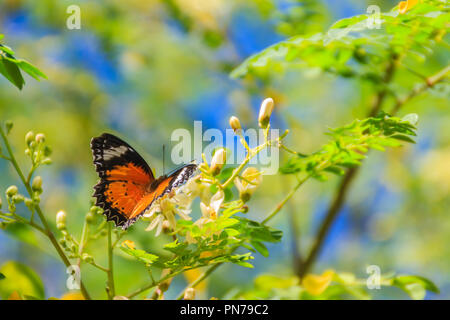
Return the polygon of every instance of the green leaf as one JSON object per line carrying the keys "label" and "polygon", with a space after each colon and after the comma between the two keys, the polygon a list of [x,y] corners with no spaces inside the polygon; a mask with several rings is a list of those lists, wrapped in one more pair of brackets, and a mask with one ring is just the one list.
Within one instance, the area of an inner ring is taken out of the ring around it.
{"label": "green leaf", "polygon": [[25,82],[21,74],[19,69],[16,64],[6,59],[2,58],[0,60],[0,73],[4,75],[8,80],[21,90]]}
{"label": "green leaf", "polygon": [[396,134],[389,137],[397,140],[399,140],[411,143],[417,143],[414,140],[409,137],[405,135],[400,134]]}
{"label": "green leaf", "polygon": [[243,267],[249,268],[253,268],[255,267],[251,264],[245,261],[237,260],[239,261],[233,261],[234,263]]}
{"label": "green leaf", "polygon": [[5,274],[0,273],[0,280],[2,280],[6,278],[4,275]]}
{"label": "green leaf", "polygon": [[391,117],[387,114],[382,112],[379,115],[362,120],[357,120],[348,125],[334,129],[330,129],[329,134],[333,139],[316,152],[306,157],[293,156],[288,162],[280,168],[280,172],[284,174],[291,174],[303,172],[316,179],[325,181],[327,177],[322,173],[329,172],[340,174],[344,172],[340,167],[353,167],[361,164],[361,160],[367,156],[363,155],[368,152],[369,148],[376,149],[383,151],[385,146],[396,147],[401,145],[397,140],[415,143],[411,136],[416,136],[415,132],[416,128],[409,122],[396,117]]}
{"label": "green leaf", "polygon": [[186,243],[182,243],[177,240],[174,241],[165,245],[164,246],[165,249],[176,254],[177,254],[180,252],[184,251],[188,244]]}
{"label": "green leaf", "polygon": [[420,276],[408,275],[398,276],[392,279],[392,285],[398,287],[407,293],[412,299],[419,300],[424,299],[426,294],[427,290],[438,294],[439,290],[435,284],[431,281],[425,278]]}
{"label": "green leaf", "polygon": [[269,252],[267,248],[262,242],[256,241],[250,241],[251,245],[262,255],[265,257],[267,257],[269,256]]}
{"label": "green leaf", "polygon": [[131,249],[123,247],[120,247],[121,250],[130,255],[134,257],[138,260],[148,265],[151,265],[156,262],[159,258],[159,257],[153,254],[148,253],[143,250],[137,249]]}
{"label": "green leaf", "polygon": [[47,79],[47,76],[40,70],[39,69],[28,62],[24,60],[18,60],[18,61],[17,65],[24,71],[35,79],[39,81],[41,77],[42,78]]}
{"label": "green leaf", "polygon": [[0,267],[0,273],[4,275],[5,279],[0,282],[0,295],[3,299],[7,299],[15,290],[22,296],[27,295],[35,297],[39,299],[45,299],[45,290],[42,281],[36,272],[27,266],[21,263],[13,261],[8,261]]}

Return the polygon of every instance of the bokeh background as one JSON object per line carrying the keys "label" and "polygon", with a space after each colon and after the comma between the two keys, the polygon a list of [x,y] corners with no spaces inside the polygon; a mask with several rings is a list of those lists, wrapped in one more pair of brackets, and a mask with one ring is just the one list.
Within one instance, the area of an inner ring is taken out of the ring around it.
{"label": "bokeh background", "polygon": [[[170,135],[177,128],[193,129],[193,120],[201,120],[204,128],[227,128],[229,115],[238,115],[244,127],[256,127],[259,104],[267,95],[273,97],[276,104],[272,127],[292,130],[287,142],[297,150],[312,152],[328,139],[323,133],[328,128],[342,125],[365,115],[369,99],[366,88],[350,80],[337,79],[327,75],[316,75],[293,72],[274,79],[268,84],[263,81],[242,81],[229,78],[229,72],[250,55],[292,35],[326,30],[336,20],[365,12],[369,4],[376,4],[388,11],[397,1],[373,1],[207,0],[128,0],[81,1],[77,0],[1,0],[0,5],[0,33],[5,35],[4,42],[15,50],[17,56],[28,60],[45,72],[49,79],[38,82],[27,76],[22,92],[0,77],[0,120],[12,120],[15,125],[11,140],[23,166],[27,165],[23,154],[25,133],[30,130],[45,133],[53,151],[53,164],[39,171],[44,180],[43,208],[52,223],[57,210],[67,210],[69,230],[79,236],[84,215],[90,209],[92,188],[97,180],[88,143],[91,138],[105,131],[115,133],[124,138],[144,156],[159,175],[162,171],[162,145],[171,146]],[[440,296],[428,293],[427,298],[450,298],[450,138],[448,98],[425,94],[413,100],[402,109],[400,115],[414,112],[420,115],[418,143],[384,153],[372,152],[351,190],[350,197],[329,235],[313,272],[318,273],[329,268],[367,278],[366,267],[375,263],[384,272],[418,274],[433,280],[441,290]],[[307,251],[339,178],[333,178],[325,183],[309,181],[272,225],[284,231],[283,242],[269,246],[270,258],[256,257],[253,270],[231,265],[223,266],[208,280],[205,296],[223,297],[236,287],[251,286],[253,279],[260,273],[292,274],[293,225],[301,235],[300,250]],[[45,240],[27,228],[20,226],[0,232],[0,265],[9,260],[20,261],[32,267],[44,280],[47,297],[59,297],[67,291],[65,269]],[[259,220],[280,200],[294,182],[285,177],[265,175],[263,184],[250,203],[250,217]],[[140,286],[149,277],[141,265],[119,254],[116,258],[117,291],[124,294]],[[148,249],[169,239],[155,239],[152,232],[143,232],[146,222],[140,222],[127,238]],[[416,71],[429,75],[448,62],[448,51],[437,51],[423,64],[415,66]],[[105,275],[88,266],[84,275],[90,292],[98,296],[104,295]],[[81,7],[81,30],[68,30],[66,8],[73,3]],[[0,190],[19,182],[8,164],[0,160]],[[375,298],[406,298],[399,289],[382,289],[373,294]],[[186,284],[186,279],[178,277],[165,295],[172,299]],[[100,257],[105,249],[101,240],[89,249]],[[167,158],[166,168],[173,166]]]}

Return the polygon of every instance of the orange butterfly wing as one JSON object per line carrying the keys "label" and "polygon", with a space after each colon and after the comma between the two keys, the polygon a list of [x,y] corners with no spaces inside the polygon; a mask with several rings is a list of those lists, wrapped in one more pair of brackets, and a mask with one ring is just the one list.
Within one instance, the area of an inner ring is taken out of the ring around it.
{"label": "orange butterfly wing", "polygon": [[99,174],[100,180],[94,188],[95,191],[93,196],[97,198],[96,205],[104,209],[104,213],[109,221],[114,220],[117,226],[124,226],[129,219],[131,213],[135,207],[143,198],[147,192],[148,188],[155,180],[150,168],[140,155],[130,146],[119,138],[109,134],[104,134],[99,137],[93,138],[91,142],[91,146],[97,173]]}
{"label": "orange butterfly wing", "polygon": [[93,138],[91,142],[91,146],[97,173],[99,174],[100,180],[94,188],[95,191],[93,196],[97,198],[96,205],[103,208],[108,221],[115,221],[116,225],[126,229],[133,223],[144,213],[151,208],[154,201],[169,193],[176,188],[182,185],[194,175],[198,165],[192,164],[186,165],[167,176],[162,176],[155,180],[151,170],[147,164],[139,154],[130,146],[120,139],[110,134],[104,134],[99,137]]}
{"label": "orange butterfly wing", "polygon": [[186,183],[195,173],[197,169],[197,165],[193,164],[188,164],[175,171],[167,176],[162,176],[153,182],[150,187],[150,191],[139,202],[134,209],[129,218],[129,221],[126,222],[126,227],[132,223],[143,214],[150,209],[153,203],[160,198]]}

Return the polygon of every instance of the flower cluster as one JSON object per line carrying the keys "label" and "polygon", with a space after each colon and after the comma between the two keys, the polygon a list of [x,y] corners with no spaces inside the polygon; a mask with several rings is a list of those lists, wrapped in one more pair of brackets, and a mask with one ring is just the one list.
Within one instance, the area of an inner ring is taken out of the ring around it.
{"label": "flower cluster", "polygon": [[[274,108],[273,99],[267,98],[262,102],[258,119],[260,128],[265,130],[266,141],[261,145],[253,149],[249,147],[242,133],[242,127],[239,119],[235,116],[230,117],[229,122],[230,126],[239,137],[242,144],[247,149],[247,156],[242,165],[224,174],[228,154],[225,148],[216,148],[209,165],[206,160],[206,155],[202,155],[203,161],[199,166],[200,174],[193,178],[185,185],[174,192],[157,200],[148,212],[144,213],[143,217],[152,220],[146,230],[148,231],[156,229],[156,237],[163,232],[173,232],[177,229],[176,215],[185,220],[191,220],[192,201],[199,196],[201,217],[193,223],[200,228],[218,219],[221,208],[229,206],[224,199],[234,183],[239,195],[238,207],[242,213],[247,211],[246,204],[262,181],[262,173],[255,167],[245,167],[249,160],[263,149],[271,145],[279,146],[279,140],[276,144],[268,140],[267,132],[270,128],[270,118]],[[194,240],[187,235],[190,242]]]}

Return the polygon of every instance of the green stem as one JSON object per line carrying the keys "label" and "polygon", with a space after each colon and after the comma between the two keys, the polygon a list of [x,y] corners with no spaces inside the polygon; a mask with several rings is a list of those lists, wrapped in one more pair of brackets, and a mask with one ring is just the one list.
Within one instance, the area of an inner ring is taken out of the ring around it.
{"label": "green stem", "polygon": [[268,222],[275,216],[279,213],[284,206],[295,193],[303,184],[305,182],[309,179],[309,175],[304,178],[298,181],[298,182],[294,187],[286,196],[276,207],[262,222],[263,226],[264,225]]}
{"label": "green stem", "polygon": [[[277,215],[281,210],[284,206],[295,193],[310,177],[309,175],[304,178],[298,181],[298,183],[294,187],[288,194],[262,222],[263,226],[267,223]],[[186,289],[195,287],[205,279],[221,265],[224,264],[221,262],[209,267],[202,275],[186,287],[176,298],[180,300],[184,297],[184,293]],[[233,252],[239,247],[236,247],[230,250]]]}
{"label": "green stem", "polygon": [[[297,274],[301,279],[312,267],[318,256],[322,248],[329,231],[340,211],[344,203],[353,180],[358,173],[359,167],[355,167],[347,171],[340,183],[333,200],[330,204],[323,221],[317,232],[314,242],[305,261],[300,267]],[[425,84],[411,91],[406,97],[406,98],[397,102],[391,112],[393,116],[399,111],[402,106],[413,98],[427,89],[432,87],[444,79],[450,71],[450,66],[446,66],[437,73],[427,78]],[[383,89],[378,95],[368,115],[371,116],[376,115],[381,108],[387,91]],[[389,66],[386,72],[385,80],[386,84],[392,80],[392,76],[395,70],[395,60]]]}
{"label": "green stem", "polygon": [[184,295],[184,291],[185,292],[187,288],[194,288],[206,278],[219,267],[223,263],[218,263],[210,267],[198,278],[194,281],[179,294],[176,299],[179,300],[183,299]]}
{"label": "green stem", "polygon": [[143,287],[128,295],[127,298],[131,299],[139,294],[144,292],[154,287],[158,286],[165,281],[176,276],[177,275],[187,270],[181,270],[179,271],[178,271],[171,273],[168,274],[159,280],[155,282],[153,282]]}
{"label": "green stem", "polygon": [[[54,235],[51,230],[43,213],[39,205],[35,206],[37,212],[44,227],[44,233],[49,239],[52,244],[55,248],[58,254],[63,262],[67,267],[72,266],[69,260],[60,246]],[[26,189],[30,197],[33,198],[33,192],[30,185],[27,182],[15,158],[10,145],[6,136],[2,128],[0,126],[0,135],[1,135],[9,155],[10,161],[14,167]],[[80,281],[80,289],[85,299],[91,299],[82,281]],[[36,228],[36,224],[29,224],[35,228]]]}
{"label": "green stem", "polygon": [[108,242],[108,272],[107,270],[108,278],[108,283],[109,291],[108,289],[109,298],[112,299],[114,298],[115,294],[114,274],[113,273],[113,249],[114,249],[112,245],[112,230],[111,223],[107,223],[108,232],[107,236]]}

